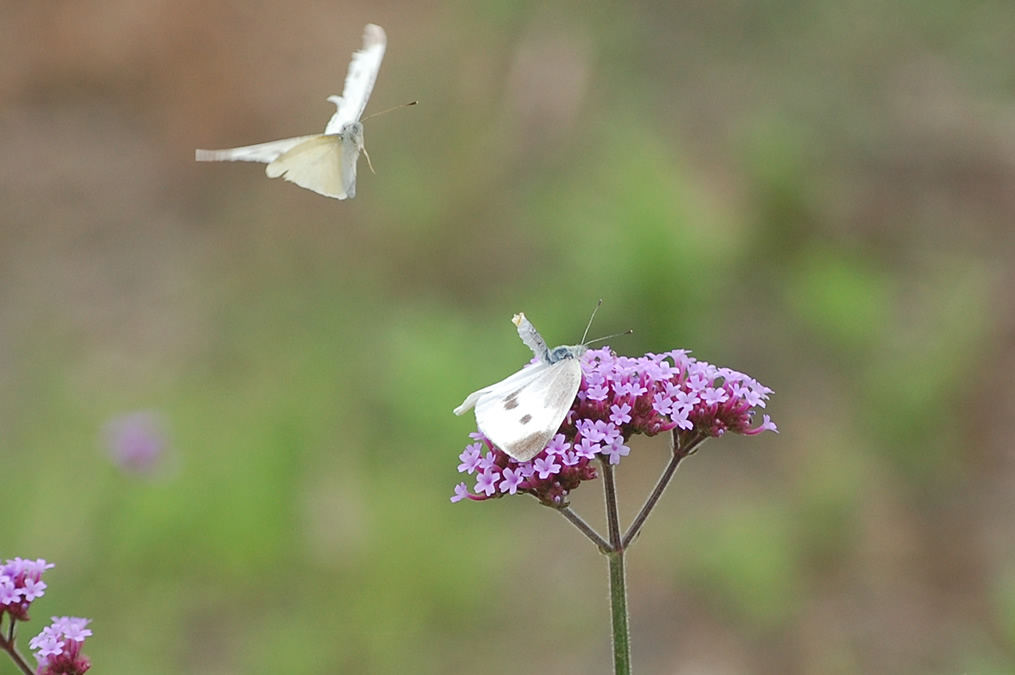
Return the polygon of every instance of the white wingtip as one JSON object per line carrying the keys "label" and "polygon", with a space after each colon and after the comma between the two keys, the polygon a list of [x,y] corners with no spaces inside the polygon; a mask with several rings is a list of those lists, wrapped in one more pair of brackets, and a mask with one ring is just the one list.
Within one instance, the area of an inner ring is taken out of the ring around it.
{"label": "white wingtip", "polygon": [[486,388],[472,393],[465,399],[461,405],[454,409],[454,414],[459,416],[471,409],[474,408],[479,399],[486,391]]}
{"label": "white wingtip", "polygon": [[379,26],[375,24],[367,24],[364,31],[364,48],[368,48],[378,44],[386,44],[386,35],[384,30]]}

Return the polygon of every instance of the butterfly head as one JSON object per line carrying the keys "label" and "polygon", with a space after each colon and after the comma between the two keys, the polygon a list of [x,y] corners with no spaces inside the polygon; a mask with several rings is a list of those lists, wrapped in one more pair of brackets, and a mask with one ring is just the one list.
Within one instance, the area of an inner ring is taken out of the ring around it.
{"label": "butterfly head", "polygon": [[364,148],[363,126],[361,122],[357,121],[352,121],[343,126],[339,133],[344,142],[353,143],[360,151]]}
{"label": "butterfly head", "polygon": [[558,346],[548,352],[547,362],[551,364],[560,361],[568,359],[578,359],[582,357],[588,349],[587,345]]}
{"label": "butterfly head", "polygon": [[357,159],[360,152],[365,156],[371,172],[375,173],[368,153],[365,148],[363,130],[363,124],[359,121],[353,121],[345,124],[338,133],[345,147],[351,146]]}

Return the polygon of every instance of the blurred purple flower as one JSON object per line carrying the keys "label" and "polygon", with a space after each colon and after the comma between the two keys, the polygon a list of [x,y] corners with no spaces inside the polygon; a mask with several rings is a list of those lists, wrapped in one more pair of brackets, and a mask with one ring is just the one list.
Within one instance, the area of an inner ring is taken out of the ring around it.
{"label": "blurred purple flower", "polygon": [[168,461],[169,448],[168,439],[163,420],[157,413],[141,411],[120,415],[110,420],[105,427],[104,434],[107,448],[113,460],[125,473],[137,475],[152,475],[164,468]]}
{"label": "blurred purple flower", "polygon": [[29,621],[28,610],[32,602],[45,594],[46,583],[40,580],[44,570],[51,569],[54,565],[42,559],[28,560],[18,557],[7,560],[0,568],[0,620],[6,612],[13,621]]}
{"label": "blurred purple flower", "polygon": [[[597,465],[592,462],[601,454],[613,465],[629,454],[628,439],[635,434],[653,435],[671,431],[679,447],[691,448],[707,438],[730,432],[748,436],[778,429],[767,414],[754,426],[755,409],[764,407],[771,390],[745,374],[693,359],[687,350],[674,350],[662,355],[650,354],[640,358],[620,357],[605,347],[586,352],[581,361],[583,378],[573,406],[549,446],[529,462],[519,463],[501,451],[480,433],[469,434],[481,444],[471,444],[461,456],[460,472],[477,477],[472,493],[460,482],[451,501],[480,500],[521,493],[531,494],[547,505],[560,506],[567,503],[567,495],[582,482],[597,477]],[[574,452],[560,465],[553,461],[570,445]],[[518,468],[526,478],[518,483]]]}
{"label": "blurred purple flower", "polygon": [[36,675],[80,675],[86,672],[90,667],[89,659],[80,652],[85,639],[93,634],[86,626],[91,620],[77,617],[53,617],[51,625],[47,627],[38,635],[31,639],[29,645],[40,664]]}

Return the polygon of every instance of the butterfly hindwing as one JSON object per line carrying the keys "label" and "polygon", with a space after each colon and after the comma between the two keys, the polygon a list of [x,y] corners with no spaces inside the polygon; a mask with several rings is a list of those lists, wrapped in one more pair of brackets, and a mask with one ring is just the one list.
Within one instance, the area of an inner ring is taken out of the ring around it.
{"label": "butterfly hindwing", "polygon": [[343,157],[343,141],[340,135],[320,135],[312,137],[284,153],[268,164],[265,171],[267,176],[273,178],[281,176],[286,180],[323,195],[344,200],[349,194],[350,186],[354,186],[355,175],[345,176]]}
{"label": "butterfly hindwing", "polygon": [[522,370],[501,382],[487,388],[474,404],[478,427],[496,446],[518,461],[528,461],[543,450],[557,432],[574,400],[581,382],[581,368],[578,358],[568,358],[552,364],[541,363]]}
{"label": "butterfly hindwing", "polygon": [[550,350],[539,333],[522,312],[512,318],[522,342],[533,351],[536,362],[501,381],[472,393],[453,411],[458,416],[474,407],[479,430],[497,447],[519,462],[529,461],[541,452],[558,432],[576,398],[582,379],[581,357],[587,352],[587,344],[563,346]]}

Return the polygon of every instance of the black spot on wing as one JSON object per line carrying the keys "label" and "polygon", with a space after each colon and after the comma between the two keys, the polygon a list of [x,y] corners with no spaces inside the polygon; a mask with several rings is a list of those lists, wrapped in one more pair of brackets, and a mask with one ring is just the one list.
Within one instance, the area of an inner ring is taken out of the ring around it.
{"label": "black spot on wing", "polygon": [[532,420],[532,416],[529,414],[525,414],[525,415],[521,417],[519,421],[521,425],[525,425],[527,424]]}
{"label": "black spot on wing", "polygon": [[519,406],[518,400],[518,396],[521,390],[519,389],[512,393],[504,399],[503,406],[505,410],[510,410],[515,408]]}

